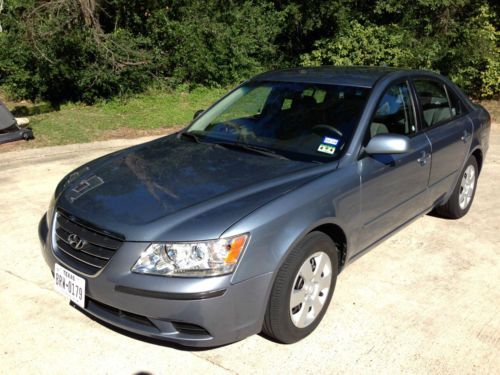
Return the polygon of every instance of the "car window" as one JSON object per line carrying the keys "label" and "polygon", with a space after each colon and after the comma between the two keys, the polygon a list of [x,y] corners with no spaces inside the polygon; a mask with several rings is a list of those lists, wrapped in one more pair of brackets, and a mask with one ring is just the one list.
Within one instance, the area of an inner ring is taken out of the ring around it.
{"label": "car window", "polygon": [[414,108],[410,93],[408,82],[402,82],[388,88],[378,103],[376,111],[372,119],[369,130],[369,138],[380,134],[393,133],[410,136],[416,132],[416,125]]}
{"label": "car window", "polygon": [[242,144],[271,150],[290,158],[309,161],[329,161],[338,158],[348,145],[357,126],[370,92],[367,88],[342,85],[332,85],[295,82],[256,82],[247,83],[236,90],[198,118],[188,130],[210,142]]}
{"label": "car window", "polygon": [[260,114],[270,94],[271,88],[262,86],[263,87],[258,87],[248,93],[244,100],[240,100],[232,107],[231,111],[227,111],[219,116],[218,121],[227,121],[232,119],[256,116],[256,115]]}
{"label": "car window", "polygon": [[450,103],[452,117],[456,117],[462,115],[464,112],[464,106],[462,102],[458,97],[452,90],[447,87],[446,89],[447,91]]}
{"label": "car window", "polygon": [[450,120],[454,115],[448,99],[447,93],[443,84],[436,81],[430,80],[418,79],[414,81],[415,89],[420,99],[422,110],[424,123],[428,127]]}

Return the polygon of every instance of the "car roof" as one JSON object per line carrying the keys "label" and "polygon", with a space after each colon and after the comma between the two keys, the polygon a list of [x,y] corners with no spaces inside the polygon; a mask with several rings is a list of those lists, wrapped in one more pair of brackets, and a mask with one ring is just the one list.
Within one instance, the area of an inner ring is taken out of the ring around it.
{"label": "car roof", "polygon": [[378,80],[389,73],[402,72],[411,72],[411,70],[387,67],[376,67],[354,66],[350,67],[328,66],[323,66],[319,67],[309,67],[288,69],[266,72],[253,77],[250,81],[271,81],[294,82],[302,82],[322,84],[332,84],[365,87],[369,88],[373,87]]}

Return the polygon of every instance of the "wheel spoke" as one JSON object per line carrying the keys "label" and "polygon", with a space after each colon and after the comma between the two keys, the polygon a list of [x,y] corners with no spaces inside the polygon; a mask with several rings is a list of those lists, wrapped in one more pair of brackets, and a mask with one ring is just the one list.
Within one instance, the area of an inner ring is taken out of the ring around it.
{"label": "wheel spoke", "polygon": [[469,183],[472,183],[474,180],[475,174],[473,169],[472,169],[469,174]]}
{"label": "wheel spoke", "polygon": [[299,314],[297,322],[297,325],[300,327],[304,327],[306,324],[307,315],[309,308],[309,306],[305,304],[304,304],[301,309],[298,313]]}
{"label": "wheel spoke", "polygon": [[299,275],[301,275],[304,279],[305,282],[308,283],[311,281],[314,275],[312,268],[312,266],[309,260],[307,260],[301,267],[299,271]]}
{"label": "wheel spoke", "polygon": [[312,305],[314,316],[317,316],[320,312],[323,306],[323,304],[319,298],[317,298],[313,301]]}
{"label": "wheel spoke", "polygon": [[315,276],[318,276],[322,274],[323,273],[328,261],[327,256],[326,254],[322,253],[316,258],[317,260],[317,266],[314,272]]}
{"label": "wheel spoke", "polygon": [[301,303],[304,303],[305,301],[305,296],[306,296],[304,288],[303,288],[299,290],[295,290],[295,289],[292,291],[290,305],[291,309],[295,308],[297,306]]}
{"label": "wheel spoke", "polygon": [[[319,291],[323,291],[326,289],[329,289],[331,285],[331,273],[327,275],[326,275],[318,280],[319,287]],[[327,292],[329,290],[325,291]]]}

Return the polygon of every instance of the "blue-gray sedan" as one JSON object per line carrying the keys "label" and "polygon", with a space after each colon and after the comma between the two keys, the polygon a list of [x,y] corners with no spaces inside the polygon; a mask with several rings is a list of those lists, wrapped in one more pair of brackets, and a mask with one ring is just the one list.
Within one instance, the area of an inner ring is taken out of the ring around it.
{"label": "blue-gray sedan", "polygon": [[429,212],[457,220],[470,210],[489,140],[490,116],[481,106],[474,104],[450,81],[435,73],[385,68],[345,68],[323,67],[270,72],[258,75],[227,94],[207,110],[197,112],[191,125],[181,132],[99,158],[71,172],[58,185],[48,211],[38,226],[44,257],[53,272],[55,288],[86,313],[112,325],[138,334],[192,346],[217,346],[261,332],[282,343],[294,343],[311,333],[322,320],[333,294],[338,273],[357,258],[417,218]]}

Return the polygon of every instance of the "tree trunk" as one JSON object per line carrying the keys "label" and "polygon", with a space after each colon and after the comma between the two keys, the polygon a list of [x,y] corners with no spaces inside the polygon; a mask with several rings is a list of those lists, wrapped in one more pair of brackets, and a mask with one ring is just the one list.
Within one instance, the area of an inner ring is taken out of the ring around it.
{"label": "tree trunk", "polygon": [[81,11],[86,25],[92,28],[96,31],[100,33],[102,31],[96,12],[97,4],[97,0],[78,0],[80,5]]}

